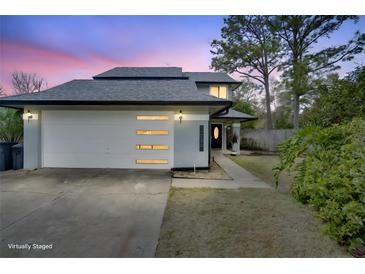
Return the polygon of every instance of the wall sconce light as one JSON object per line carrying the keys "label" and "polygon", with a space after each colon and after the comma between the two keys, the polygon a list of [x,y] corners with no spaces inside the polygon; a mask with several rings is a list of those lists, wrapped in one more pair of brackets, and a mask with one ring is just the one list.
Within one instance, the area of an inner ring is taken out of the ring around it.
{"label": "wall sconce light", "polygon": [[183,117],[182,110],[180,110],[180,112],[178,116],[179,120],[180,120],[180,124],[181,124]]}
{"label": "wall sconce light", "polygon": [[27,120],[29,124],[30,119],[31,120],[37,120],[38,116],[37,114],[30,113],[32,112],[29,110],[27,112],[23,114],[23,120]]}

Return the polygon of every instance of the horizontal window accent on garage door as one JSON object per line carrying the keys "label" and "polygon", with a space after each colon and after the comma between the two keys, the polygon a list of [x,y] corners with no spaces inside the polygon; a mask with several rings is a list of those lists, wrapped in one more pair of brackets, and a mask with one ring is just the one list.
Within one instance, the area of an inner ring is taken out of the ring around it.
{"label": "horizontal window accent on garage door", "polygon": [[[42,111],[42,167],[49,167],[80,168],[138,168],[171,169],[173,162],[173,144],[174,124],[173,112],[155,111],[106,111],[98,110],[92,111],[76,110],[70,111],[64,110]],[[167,120],[136,120],[137,115],[165,115],[170,118]],[[142,129],[167,131],[168,135],[137,135],[136,131]],[[151,165],[145,164],[137,164],[136,160],[148,160],[151,159],[166,159],[168,163],[155,164]],[[168,149],[136,149],[136,145],[163,145],[168,147]]]}

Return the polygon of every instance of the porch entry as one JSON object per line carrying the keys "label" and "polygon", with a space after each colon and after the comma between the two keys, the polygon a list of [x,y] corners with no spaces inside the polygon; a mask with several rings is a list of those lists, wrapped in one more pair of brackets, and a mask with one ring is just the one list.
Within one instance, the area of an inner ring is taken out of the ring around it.
{"label": "porch entry", "polygon": [[211,148],[222,148],[222,124],[211,124]]}

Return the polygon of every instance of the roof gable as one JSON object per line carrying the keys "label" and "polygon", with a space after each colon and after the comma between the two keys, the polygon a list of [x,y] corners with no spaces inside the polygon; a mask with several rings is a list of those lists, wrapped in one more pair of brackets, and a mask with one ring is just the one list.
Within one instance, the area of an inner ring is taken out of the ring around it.
{"label": "roof gable", "polygon": [[190,80],[197,82],[206,83],[234,83],[239,84],[241,83],[237,81],[232,78],[227,74],[222,72],[185,72],[184,75],[188,76]]}

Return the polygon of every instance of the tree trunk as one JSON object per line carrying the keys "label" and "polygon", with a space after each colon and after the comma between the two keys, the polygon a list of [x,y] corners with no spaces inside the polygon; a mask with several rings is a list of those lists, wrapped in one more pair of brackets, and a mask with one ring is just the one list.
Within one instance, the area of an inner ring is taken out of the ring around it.
{"label": "tree trunk", "polygon": [[266,118],[267,116],[266,123],[266,129],[272,129],[273,127],[272,123],[271,108],[270,91],[269,81],[269,77],[265,77],[264,81],[265,83],[265,93],[266,111]]}
{"label": "tree trunk", "polygon": [[293,108],[293,124],[295,129],[299,129],[299,114],[300,106],[299,101],[300,97],[299,95],[294,93]]}

